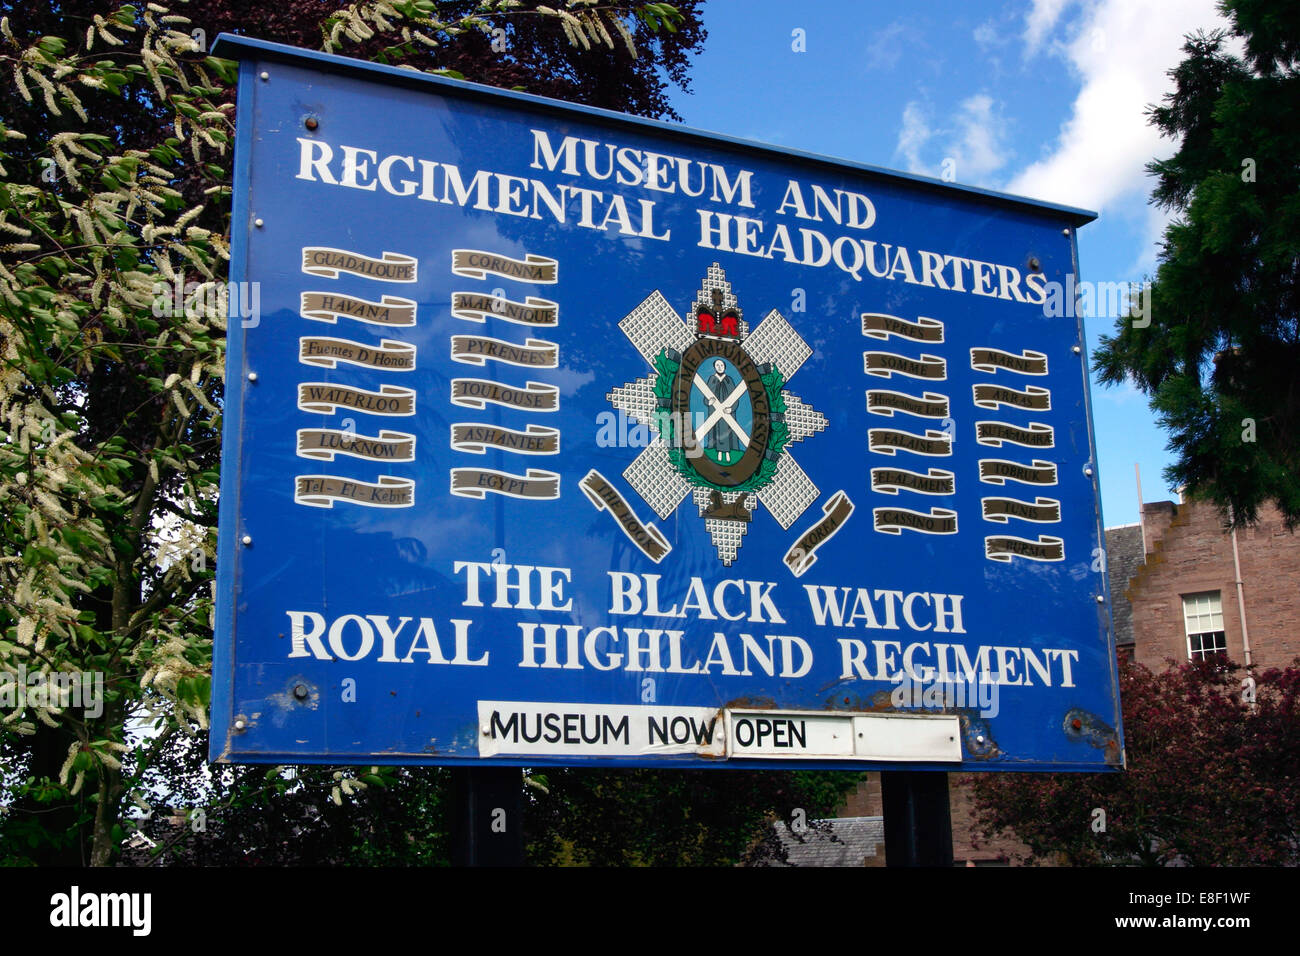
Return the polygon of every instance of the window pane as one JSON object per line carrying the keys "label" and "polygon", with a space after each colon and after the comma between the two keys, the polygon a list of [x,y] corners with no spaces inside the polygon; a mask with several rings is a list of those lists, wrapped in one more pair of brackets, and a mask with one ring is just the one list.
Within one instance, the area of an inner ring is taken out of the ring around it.
{"label": "window pane", "polygon": [[1222,656],[1226,656],[1226,636],[1223,631],[1189,634],[1189,658],[1196,660],[1204,660]]}
{"label": "window pane", "polygon": [[1183,601],[1186,633],[1189,635],[1224,630],[1220,592],[1213,592],[1201,592],[1183,596]]}

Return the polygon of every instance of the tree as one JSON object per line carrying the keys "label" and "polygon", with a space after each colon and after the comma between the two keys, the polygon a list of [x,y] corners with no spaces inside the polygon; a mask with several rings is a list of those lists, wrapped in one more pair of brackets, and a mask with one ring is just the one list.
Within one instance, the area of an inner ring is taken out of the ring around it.
{"label": "tree", "polygon": [[[266,4],[242,0],[205,2],[200,25],[155,2],[142,6],[108,0],[65,0],[35,5],[0,0],[0,59],[13,82],[0,93],[0,511],[0,695],[0,810],[0,859],[104,865],[113,860],[155,768],[180,768],[175,748],[204,753],[210,678],[212,595],[221,416],[235,64],[205,55],[191,32],[240,27],[253,34],[309,38],[322,49],[432,69],[457,70],[655,115],[668,115],[667,82],[684,84],[686,58],[704,38],[692,0],[680,5],[690,18],[667,4],[571,0],[560,10],[513,0],[435,5],[429,0],[354,3],[334,11],[311,0]],[[263,771],[260,779],[240,771],[217,797],[246,807],[289,789]],[[362,792],[363,777],[331,769],[302,771],[296,785],[333,799]],[[184,796],[184,782],[172,778],[167,790]],[[487,37],[511,41],[496,50]]]}
{"label": "tree", "polygon": [[134,865],[271,866],[305,865],[324,866],[376,865],[445,866],[449,861],[448,771],[439,767],[351,768],[228,766],[206,769],[206,739],[172,741],[141,781],[146,807],[132,807],[126,827],[130,835],[124,861]]}
{"label": "tree", "polygon": [[[205,776],[203,744],[175,737],[140,783],[150,809],[133,810],[127,829],[148,837],[130,852],[130,862],[143,865],[449,865],[451,855],[450,771],[436,767],[337,769],[236,766],[215,768],[211,780]],[[523,828],[528,862],[535,865],[721,865],[783,859],[771,822],[784,822],[798,838],[805,827],[818,831],[817,817],[831,814],[863,774],[844,772],[552,768],[526,776]]]}
{"label": "tree", "polygon": [[1009,832],[1030,847],[1034,861],[1061,859],[1070,865],[1300,865],[1300,662],[1289,668],[1269,670],[1257,678],[1253,703],[1242,687],[1241,672],[1228,663],[1190,662],[1157,675],[1138,664],[1122,663],[1120,677],[1127,770],[1111,774],[982,774],[973,781],[977,819],[986,836]]}
{"label": "tree", "polygon": [[1103,336],[1093,364],[1103,383],[1131,381],[1147,394],[1178,458],[1165,474],[1190,495],[1213,499],[1238,527],[1253,522],[1263,502],[1275,503],[1292,529],[1300,518],[1300,170],[1294,159],[1300,144],[1300,15],[1264,0],[1226,0],[1221,6],[1245,48],[1244,59],[1231,54],[1225,32],[1191,34],[1185,46],[1186,59],[1170,74],[1176,87],[1151,114],[1152,122],[1167,136],[1181,138],[1174,156],[1147,165],[1158,181],[1151,201],[1177,215],[1166,230],[1152,290],[1148,325],[1119,320],[1113,336]]}
{"label": "tree", "polygon": [[[652,118],[680,120],[667,99],[670,86],[688,90],[690,56],[699,52],[706,35],[698,8],[702,0],[685,0],[674,5],[584,2],[570,5],[578,16],[558,23],[540,0],[511,3],[507,15],[483,16],[480,0],[444,0],[436,6],[439,21],[446,24],[451,37],[430,48],[417,40],[394,47],[392,34],[382,32],[349,46],[349,55],[386,62],[405,62],[489,85]],[[271,5],[255,0],[220,0],[203,4],[200,24],[210,38],[221,32],[236,32],[307,48],[321,46],[320,0],[289,0]],[[626,15],[635,8],[642,14],[635,17]]]}
{"label": "tree", "polygon": [[712,866],[736,864],[746,858],[774,818],[789,825],[796,810],[800,823],[833,813],[847,792],[864,776],[857,772],[825,772],[706,770],[603,770],[558,768],[543,775],[544,792],[531,791],[526,814],[529,860],[534,863],[575,863],[595,865]]}

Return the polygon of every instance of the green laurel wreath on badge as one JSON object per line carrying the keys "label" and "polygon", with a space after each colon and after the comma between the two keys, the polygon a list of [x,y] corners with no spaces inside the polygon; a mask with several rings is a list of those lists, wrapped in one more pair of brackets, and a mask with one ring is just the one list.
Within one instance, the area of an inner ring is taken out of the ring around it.
{"label": "green laurel wreath on badge", "polygon": [[685,446],[678,431],[678,423],[670,413],[672,388],[681,363],[671,358],[666,349],[657,355],[653,365],[657,373],[654,389],[657,402],[657,415],[660,434],[666,444],[670,461],[678,472],[693,486],[728,492],[748,492],[760,490],[772,481],[779,465],[780,456],[789,439],[789,428],[783,420],[777,420],[775,416],[784,416],[786,405],[782,392],[786,379],[773,364],[771,371],[761,375],[774,420],[770,422],[771,434],[767,451],[758,469],[744,482],[731,486],[719,485],[705,479],[690,465]]}

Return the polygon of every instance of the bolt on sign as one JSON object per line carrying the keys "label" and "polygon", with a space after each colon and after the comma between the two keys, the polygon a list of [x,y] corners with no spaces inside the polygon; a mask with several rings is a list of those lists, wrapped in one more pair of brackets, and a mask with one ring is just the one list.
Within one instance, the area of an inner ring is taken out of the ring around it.
{"label": "bolt on sign", "polygon": [[1073,310],[1046,307],[1076,275],[1075,229],[1093,214],[242,37],[222,36],[214,52],[240,61],[231,279],[261,290],[258,321],[230,322],[211,756],[214,761],[663,766],[1099,770],[1123,764],[1082,327]]}

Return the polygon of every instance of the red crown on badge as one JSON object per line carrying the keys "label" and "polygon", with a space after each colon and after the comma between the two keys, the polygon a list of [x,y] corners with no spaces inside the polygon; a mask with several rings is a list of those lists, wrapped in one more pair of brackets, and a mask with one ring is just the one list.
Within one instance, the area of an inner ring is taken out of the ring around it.
{"label": "red crown on badge", "polygon": [[733,340],[742,339],[741,326],[741,318],[738,310],[733,307],[722,307],[722,291],[714,287],[712,291],[712,305],[699,305],[696,311],[696,337],[708,337]]}

